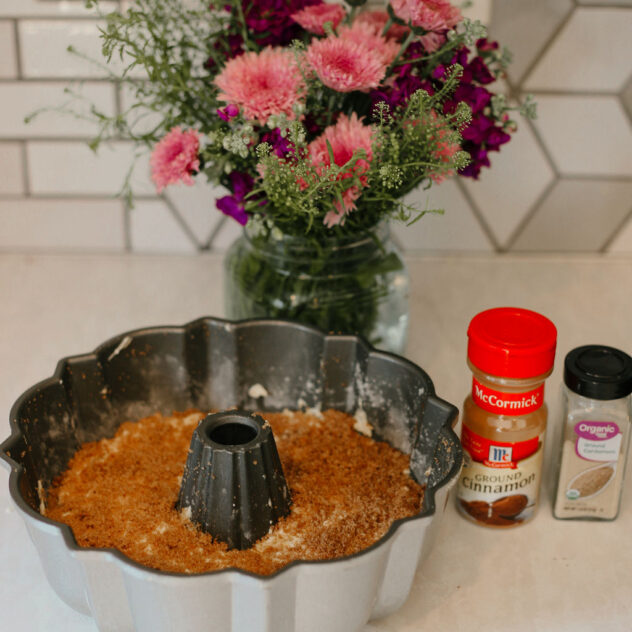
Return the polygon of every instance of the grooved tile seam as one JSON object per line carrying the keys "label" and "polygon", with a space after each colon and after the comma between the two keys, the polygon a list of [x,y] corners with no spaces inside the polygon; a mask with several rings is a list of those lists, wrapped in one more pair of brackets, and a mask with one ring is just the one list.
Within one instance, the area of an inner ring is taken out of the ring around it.
{"label": "grooved tile seam", "polygon": [[123,223],[123,228],[124,248],[125,252],[129,253],[133,252],[132,246],[131,227],[131,211],[130,204],[124,200],[123,205],[123,215],[122,219]]}
{"label": "grooved tile seam", "polygon": [[610,90],[587,90],[567,89],[563,90],[540,88],[525,88],[522,91],[545,96],[564,97],[568,96],[575,97],[592,97],[596,96],[613,97],[618,98],[623,90],[618,90],[614,91]]}
{"label": "grooved tile seam", "polygon": [[511,251],[517,240],[535,215],[545,200],[556,186],[559,181],[559,179],[556,175],[548,184],[534,202],[530,208],[520,221],[506,242],[506,252]]}
{"label": "grooved tile seam", "polygon": [[483,215],[473,197],[463,183],[459,176],[454,176],[458,188],[466,199],[472,213],[479,224],[483,232],[489,240],[492,247],[496,253],[504,251],[495,235]]}
{"label": "grooved tile seam", "polygon": [[[61,201],[59,200],[78,201],[84,200],[87,201],[111,201],[120,200],[122,197],[116,194],[107,195],[109,194],[71,193],[31,193],[26,196],[20,196],[21,199],[44,200]],[[149,194],[134,194],[134,200],[143,201],[156,201],[162,198]],[[13,200],[17,197],[5,194],[0,194],[0,200],[9,199]]]}
{"label": "grooved tile seam", "polygon": [[62,83],[70,86],[85,83],[108,84],[112,85],[118,82],[108,77],[97,76],[89,77],[74,76],[72,77],[63,76],[55,77],[22,77],[14,79],[0,79],[0,86],[14,84],[18,86],[27,84],[39,84]]}
{"label": "grooved tile seam", "polygon": [[203,251],[213,251],[213,245],[219,234],[227,222],[228,217],[223,215],[214,227],[211,233],[206,242],[201,249]]}
{"label": "grooved tile seam", "polygon": [[13,45],[16,64],[16,70],[17,76],[16,80],[20,81],[23,77],[22,68],[22,59],[20,46],[19,41],[19,36],[18,21],[13,19],[12,24],[14,39]]}
{"label": "grooved tile seam", "polygon": [[516,84],[521,86],[525,84],[528,78],[544,56],[549,50],[558,36],[566,26],[577,8],[571,7],[567,14],[553,31],[540,50],[535,56],[519,78]]}
{"label": "grooved tile seam", "polygon": [[29,21],[45,20],[46,21],[94,21],[106,17],[107,13],[105,14],[83,15],[74,15],[44,14],[40,15],[36,14],[12,14],[2,15],[0,19],[13,20],[24,22]]}
{"label": "grooved tile seam", "polygon": [[28,159],[26,143],[25,141],[20,141],[21,161],[21,167],[23,175],[23,180],[24,194],[25,198],[29,198],[31,193],[31,184],[29,164],[29,159]]}
{"label": "grooved tile seam", "polygon": [[617,225],[598,251],[598,252],[602,253],[606,253],[618,235],[628,223],[632,217],[632,205],[630,209],[621,222]]}
{"label": "grooved tile seam", "polygon": [[159,197],[165,204],[167,208],[175,220],[180,226],[185,234],[196,250],[199,250],[201,244],[196,237],[191,229],[177,210],[177,208],[167,196],[163,195],[159,196]]}
{"label": "grooved tile seam", "polygon": [[[626,119],[632,130],[632,72],[624,83],[621,89],[617,94],[620,103]],[[629,103],[625,100],[626,91],[630,91],[630,96]]]}

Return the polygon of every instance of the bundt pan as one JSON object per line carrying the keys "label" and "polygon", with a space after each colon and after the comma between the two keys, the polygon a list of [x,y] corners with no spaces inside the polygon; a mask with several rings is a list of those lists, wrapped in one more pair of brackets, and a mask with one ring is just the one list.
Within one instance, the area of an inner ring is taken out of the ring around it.
{"label": "bundt pan", "polygon": [[[458,475],[462,460],[461,446],[451,427],[458,410],[435,396],[433,383],[423,370],[401,357],[378,351],[356,336],[325,335],[314,328],[280,320],[227,321],[205,317],[183,326],[149,328],[120,335],[99,346],[93,353],[60,360],[53,376],[31,388],[19,398],[11,410],[11,435],[0,447],[0,456],[10,466],[9,490],[37,549],[50,584],[67,605],[94,618],[100,631],[183,632],[353,632],[361,629],[368,620],[392,614],[407,598],[418,563],[430,550],[449,489]],[[43,516],[39,511],[46,490],[82,443],[112,436],[120,423],[159,411],[165,414],[193,407],[203,410],[280,410],[299,406],[333,408],[369,418],[375,436],[410,455],[411,476],[427,487],[419,515],[396,521],[384,537],[367,549],[349,557],[328,561],[294,562],[268,577],[232,569],[187,576],[144,568],[116,550],[79,548],[70,528]]]}

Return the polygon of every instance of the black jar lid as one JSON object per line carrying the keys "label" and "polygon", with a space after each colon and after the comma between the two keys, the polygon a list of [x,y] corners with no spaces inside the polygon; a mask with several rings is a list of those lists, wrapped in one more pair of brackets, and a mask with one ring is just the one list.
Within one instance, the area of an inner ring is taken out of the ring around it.
{"label": "black jar lid", "polygon": [[632,358],[624,352],[611,347],[600,345],[586,345],[574,349],[568,353],[565,359],[564,380],[567,387],[574,392],[585,397],[601,400],[610,400],[622,398],[632,393]]}

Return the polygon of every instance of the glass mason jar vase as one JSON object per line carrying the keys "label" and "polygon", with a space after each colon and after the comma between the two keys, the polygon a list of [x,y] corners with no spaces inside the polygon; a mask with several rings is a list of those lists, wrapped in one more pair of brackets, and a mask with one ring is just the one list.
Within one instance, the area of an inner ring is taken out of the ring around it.
{"label": "glass mason jar vase", "polygon": [[375,346],[396,353],[402,353],[406,341],[408,322],[408,273],[398,248],[391,240],[388,224],[384,222],[369,230],[350,237],[332,237],[323,242],[285,234],[277,229],[268,229],[260,222],[251,222],[246,227],[242,236],[233,243],[226,255],[224,265],[224,297],[226,316],[232,319],[260,317],[285,318],[316,326],[328,332],[362,335]]}

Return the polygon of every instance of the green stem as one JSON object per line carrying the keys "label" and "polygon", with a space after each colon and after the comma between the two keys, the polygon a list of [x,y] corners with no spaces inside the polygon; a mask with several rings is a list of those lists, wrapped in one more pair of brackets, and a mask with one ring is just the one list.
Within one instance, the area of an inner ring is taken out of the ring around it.
{"label": "green stem", "polygon": [[393,18],[389,16],[389,17],[384,27],[382,32],[382,36],[385,38],[388,31],[394,23]]}
{"label": "green stem", "polygon": [[[423,62],[430,67],[430,64],[426,63],[437,57],[441,57],[450,51],[457,48],[463,44],[462,38],[458,37],[447,42],[437,51],[428,55],[422,56],[413,60],[413,63],[419,63]],[[408,60],[403,60],[396,63],[392,62],[391,67],[403,65],[411,62]]]}
{"label": "green stem", "polygon": [[233,4],[237,8],[239,16],[240,28],[242,37],[244,41],[244,44],[247,48],[252,50],[246,27],[245,17],[243,11],[241,0],[234,0]]}
{"label": "green stem", "polygon": [[415,33],[411,29],[408,34],[396,56],[391,64],[388,69],[386,75],[388,76],[389,72],[393,69],[397,62],[405,52],[415,37]]}

